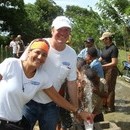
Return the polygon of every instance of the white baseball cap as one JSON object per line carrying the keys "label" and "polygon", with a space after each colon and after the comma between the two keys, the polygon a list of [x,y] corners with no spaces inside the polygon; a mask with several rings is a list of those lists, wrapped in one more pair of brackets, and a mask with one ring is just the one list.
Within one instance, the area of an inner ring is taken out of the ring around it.
{"label": "white baseball cap", "polygon": [[51,27],[55,27],[53,28],[57,29],[64,27],[67,27],[71,29],[71,21],[65,16],[57,16],[53,21]]}

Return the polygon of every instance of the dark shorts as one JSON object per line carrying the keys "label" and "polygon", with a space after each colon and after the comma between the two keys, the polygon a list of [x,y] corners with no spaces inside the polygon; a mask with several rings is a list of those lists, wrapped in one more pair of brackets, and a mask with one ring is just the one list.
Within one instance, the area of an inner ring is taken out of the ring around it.
{"label": "dark shorts", "polygon": [[5,121],[7,120],[1,120],[0,118],[0,130],[30,130],[31,127],[30,126],[29,122],[23,117],[24,118],[20,121],[16,122]]}

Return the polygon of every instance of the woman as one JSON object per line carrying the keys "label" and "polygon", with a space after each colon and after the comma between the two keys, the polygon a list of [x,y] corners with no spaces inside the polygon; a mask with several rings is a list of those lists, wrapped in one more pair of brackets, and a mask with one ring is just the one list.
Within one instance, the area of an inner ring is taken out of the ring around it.
{"label": "woman", "polygon": [[49,79],[45,72],[42,70],[41,72],[41,66],[45,61],[49,50],[49,46],[47,42],[47,41],[39,39],[33,41],[28,52],[28,55],[26,60],[21,61],[20,59],[12,58],[5,59],[0,65],[0,129],[5,130],[29,130],[30,126],[28,122],[24,117],[22,121],[22,110],[25,104],[33,98],[33,97],[39,90],[43,90],[50,98],[60,106],[73,112],[81,117],[82,119],[87,120],[87,117],[92,117],[86,112],[80,112],[79,109],[73,106],[63,98],[59,95],[52,85],[52,84]]}
{"label": "woman", "polygon": [[112,40],[112,35],[114,35],[110,32],[105,32],[103,33],[101,38],[99,38],[104,44],[105,46],[103,50],[100,58],[98,59],[102,62],[102,66],[104,71],[105,77],[108,87],[108,97],[107,99],[106,110],[107,108],[106,112],[114,112],[115,110],[114,101],[115,103],[115,89],[116,81],[118,73],[117,65],[118,61],[118,49],[114,44]]}

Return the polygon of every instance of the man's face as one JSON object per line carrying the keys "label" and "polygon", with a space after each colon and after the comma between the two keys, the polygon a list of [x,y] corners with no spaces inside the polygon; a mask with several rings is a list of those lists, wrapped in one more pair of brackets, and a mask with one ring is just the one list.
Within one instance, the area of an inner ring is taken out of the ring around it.
{"label": "man's face", "polygon": [[87,48],[89,48],[93,46],[93,43],[91,42],[85,42],[86,49]]}
{"label": "man's face", "polygon": [[67,27],[63,27],[58,29],[53,28],[52,31],[52,36],[55,41],[57,42],[55,43],[65,44],[69,37],[71,32],[71,29]]}

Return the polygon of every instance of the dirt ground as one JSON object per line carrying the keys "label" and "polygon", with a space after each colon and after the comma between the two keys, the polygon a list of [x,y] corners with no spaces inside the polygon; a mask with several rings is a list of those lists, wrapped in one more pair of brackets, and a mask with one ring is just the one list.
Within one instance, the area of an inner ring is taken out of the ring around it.
{"label": "dirt ground", "polygon": [[121,78],[118,78],[116,86],[116,98],[115,102],[116,110],[115,112],[111,113],[104,114],[105,119],[106,121],[110,121],[116,123],[118,127],[119,126],[121,129],[122,130],[130,130],[130,83],[129,83],[125,81]]}
{"label": "dirt ground", "polygon": [[[121,130],[130,130],[130,83],[126,82],[124,79],[120,78],[118,78],[116,86],[116,97],[115,104],[116,108],[115,112],[111,113],[104,114],[105,120],[106,121],[108,121],[116,123],[117,126],[121,128]],[[39,130],[37,126],[35,126],[34,130]]]}

